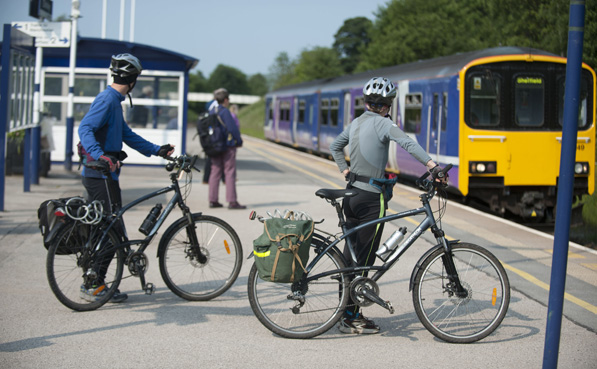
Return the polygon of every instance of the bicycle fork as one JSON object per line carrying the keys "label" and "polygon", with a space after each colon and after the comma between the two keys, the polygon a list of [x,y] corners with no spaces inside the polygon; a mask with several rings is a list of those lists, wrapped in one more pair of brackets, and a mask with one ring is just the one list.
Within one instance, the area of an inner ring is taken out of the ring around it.
{"label": "bicycle fork", "polygon": [[196,226],[192,218],[191,212],[187,208],[186,214],[188,223],[186,228],[188,239],[189,237],[190,246],[187,251],[187,255],[191,260],[195,259],[201,264],[205,264],[208,260],[207,256],[202,252],[197,235],[196,230]]}
{"label": "bicycle fork", "polygon": [[449,282],[447,286],[443,286],[446,291],[450,294],[455,294],[459,298],[465,298],[468,296],[468,292],[463,286],[461,282],[454,262],[452,253],[451,248],[443,235],[443,231],[439,230],[441,237],[438,237],[438,240],[440,240],[444,250],[444,255],[442,255],[442,261],[446,271]]}

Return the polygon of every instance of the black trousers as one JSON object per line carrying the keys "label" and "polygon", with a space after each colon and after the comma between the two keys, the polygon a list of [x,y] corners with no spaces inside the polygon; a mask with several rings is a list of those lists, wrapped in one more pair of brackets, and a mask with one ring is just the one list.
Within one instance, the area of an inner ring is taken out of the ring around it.
{"label": "black trousers", "polygon": [[[101,202],[104,209],[104,213],[108,213],[119,210],[122,206],[121,191],[118,181],[114,181],[108,182],[104,179],[98,178],[83,177],[82,182],[87,192],[87,201],[91,202],[92,201],[97,200]],[[115,252],[109,254],[101,261],[98,272],[98,280],[96,284],[99,285],[103,284],[109,265],[115,254]],[[121,241],[125,241],[127,238],[126,231],[123,220],[120,223],[115,225],[119,234],[121,235]],[[110,190],[107,187],[111,185]]]}
{"label": "black trousers", "polygon": [[[346,218],[347,226],[349,229],[369,221],[377,219],[385,216],[386,208],[386,203],[382,194],[366,191],[353,187],[350,189],[358,193],[357,195],[343,200],[343,210]],[[358,266],[370,266],[375,263],[376,255],[375,253],[378,249],[383,231],[384,223],[363,228],[349,238],[355,250]],[[359,311],[359,307],[349,298],[347,312],[355,314]],[[351,260],[351,256],[348,247],[345,245],[344,255],[347,260]],[[366,277],[368,273],[364,272],[360,275]]]}

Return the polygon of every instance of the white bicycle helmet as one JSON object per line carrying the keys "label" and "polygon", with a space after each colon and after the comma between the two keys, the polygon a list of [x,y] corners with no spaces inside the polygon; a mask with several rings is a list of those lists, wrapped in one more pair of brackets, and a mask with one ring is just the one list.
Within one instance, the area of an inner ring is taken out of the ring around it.
{"label": "white bicycle helmet", "polygon": [[112,55],[110,69],[112,76],[118,76],[124,78],[131,76],[138,76],[142,71],[142,67],[140,62],[138,58],[128,53],[124,53],[113,56]]}
{"label": "white bicycle helmet", "polygon": [[393,83],[386,78],[382,77],[374,77],[368,81],[365,85],[363,89],[363,93],[365,102],[370,103],[379,104],[383,104],[391,106],[394,99],[396,95],[396,89]]}

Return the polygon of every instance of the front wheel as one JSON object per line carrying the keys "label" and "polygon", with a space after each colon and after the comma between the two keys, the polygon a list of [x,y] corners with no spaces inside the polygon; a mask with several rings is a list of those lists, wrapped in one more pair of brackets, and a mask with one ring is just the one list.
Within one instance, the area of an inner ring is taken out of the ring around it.
{"label": "front wheel", "polygon": [[451,245],[452,256],[458,277],[465,293],[459,293],[453,280],[447,274],[444,263],[445,253],[443,248],[439,248],[423,261],[414,278],[413,291],[413,303],[417,315],[427,330],[440,339],[453,343],[468,343],[480,340],[492,333],[500,324],[504,318],[508,309],[510,298],[510,284],[504,268],[495,256],[480,246],[466,243]]}
{"label": "front wheel", "polygon": [[106,303],[113,295],[118,287],[123,274],[124,254],[121,249],[114,249],[119,243],[119,237],[112,229],[97,251],[93,252],[103,233],[99,226],[92,226],[74,222],[61,229],[48,249],[46,264],[47,278],[51,289],[59,301],[64,305],[75,311],[88,311],[97,309]]}
{"label": "front wheel", "polygon": [[[345,267],[345,262],[337,250],[333,247],[311,269],[307,278],[293,283],[279,283],[263,280],[259,276],[255,263],[250,272],[248,280],[248,294],[250,305],[255,315],[264,326],[274,333],[283,337],[304,339],[314,337],[327,331],[341,318],[348,300],[348,292],[346,276],[336,271]],[[311,254],[321,252],[326,243],[320,236],[314,235],[312,242]]]}
{"label": "front wheel", "polygon": [[[171,226],[166,232],[160,242],[159,251],[159,262],[162,278],[171,291],[182,298],[192,301],[207,301],[220,295],[230,288],[235,281],[241,269],[242,263],[242,247],[238,236],[232,227],[222,220],[214,217],[198,214],[192,214],[193,223],[189,228],[186,218],[182,218]],[[189,232],[195,232],[198,240],[198,245],[193,245],[189,236]]]}

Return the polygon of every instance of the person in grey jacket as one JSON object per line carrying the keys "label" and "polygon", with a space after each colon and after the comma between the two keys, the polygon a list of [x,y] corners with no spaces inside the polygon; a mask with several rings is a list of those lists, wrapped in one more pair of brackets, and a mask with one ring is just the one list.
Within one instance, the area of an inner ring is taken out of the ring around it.
{"label": "person in grey jacket", "polygon": [[[343,200],[343,208],[348,228],[352,228],[364,223],[384,216],[389,198],[383,185],[388,158],[390,141],[394,141],[425,166],[433,173],[438,173],[441,169],[418,143],[405,134],[401,129],[387,117],[396,94],[396,88],[388,79],[381,77],[374,77],[365,84],[363,91],[367,111],[353,121],[334,141],[329,148],[340,171],[348,181],[348,187],[356,191],[357,195]],[[357,255],[357,265],[362,266],[373,266],[383,231],[383,224],[376,226],[366,227],[351,239]],[[339,326],[340,331],[346,333],[379,333],[379,327],[371,320],[364,317],[360,312],[359,307],[350,298],[347,307]],[[345,158],[344,148],[348,146],[350,167]],[[344,254],[350,260],[350,254],[345,247]]]}

